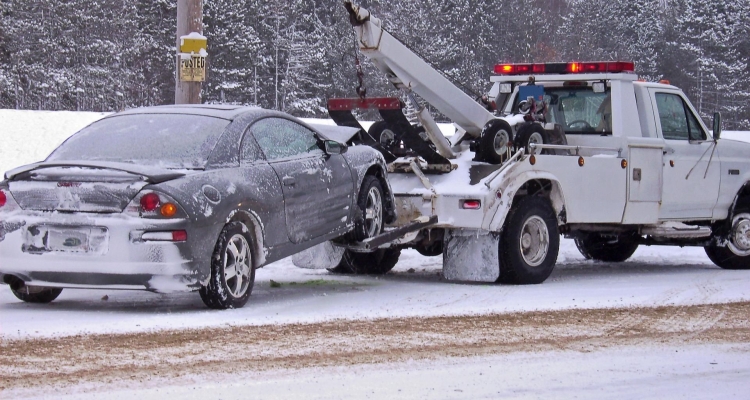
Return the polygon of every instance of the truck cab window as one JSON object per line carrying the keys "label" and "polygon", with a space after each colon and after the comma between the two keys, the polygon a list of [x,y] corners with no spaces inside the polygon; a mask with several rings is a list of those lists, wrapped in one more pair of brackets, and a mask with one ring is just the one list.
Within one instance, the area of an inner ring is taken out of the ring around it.
{"label": "truck cab window", "polygon": [[[609,90],[603,93],[595,93],[589,86],[578,86],[576,87],[545,87],[544,100],[547,106],[546,121],[561,125],[566,134],[589,134],[612,135],[611,106],[611,98]],[[518,105],[521,100],[517,98],[514,107],[514,111],[518,112]]]}
{"label": "truck cab window", "polygon": [[669,140],[706,140],[706,134],[701,127],[697,119],[679,95],[667,93],[656,93],[655,96],[663,138]]}

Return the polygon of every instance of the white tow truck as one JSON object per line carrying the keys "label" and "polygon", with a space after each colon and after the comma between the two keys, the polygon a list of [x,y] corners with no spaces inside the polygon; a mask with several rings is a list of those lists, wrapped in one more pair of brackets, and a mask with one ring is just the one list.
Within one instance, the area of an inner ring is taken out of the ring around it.
{"label": "white tow truck", "polygon": [[[639,245],[703,246],[713,263],[725,269],[749,269],[750,261],[750,144],[721,139],[720,116],[716,113],[710,133],[681,89],[665,83],[639,81],[632,62],[587,62],[497,65],[488,97],[478,103],[382,28],[383,24],[366,10],[345,1],[361,52],[399,88],[416,108],[419,126],[410,125],[397,99],[330,99],[328,112],[339,125],[362,128],[353,116],[353,108],[376,107],[385,120],[374,124],[359,142],[379,147],[390,163],[388,180],[394,195],[398,219],[378,237],[348,247],[326,246],[333,271],[348,272],[385,273],[395,265],[401,248],[412,247],[427,256],[443,255],[443,275],[448,280],[528,284],[541,283],[551,274],[557,258],[561,233],[574,239],[583,256],[593,259],[619,263],[630,257]],[[415,93],[454,122],[458,132],[449,140],[443,136]]]}

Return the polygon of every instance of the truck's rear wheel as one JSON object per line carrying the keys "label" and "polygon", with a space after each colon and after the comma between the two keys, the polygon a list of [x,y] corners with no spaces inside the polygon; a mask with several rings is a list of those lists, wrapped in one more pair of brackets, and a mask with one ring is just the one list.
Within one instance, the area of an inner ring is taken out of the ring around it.
{"label": "truck's rear wheel", "polygon": [[588,233],[575,238],[575,244],[582,255],[587,259],[592,259],[607,262],[623,262],[630,258],[639,246],[635,236],[621,236],[611,239],[603,236],[597,233]]}
{"label": "truck's rear wheel", "polygon": [[745,270],[750,269],[750,213],[744,212],[735,216],[732,221],[732,226],[726,247],[720,247],[714,244],[705,247],[705,251],[710,260],[716,265],[724,269],[737,270]]}
{"label": "truck's rear wheel", "polygon": [[513,284],[536,284],[544,282],[550,275],[555,265],[559,249],[559,231],[554,211],[547,199],[536,197],[527,197],[517,201],[508,216],[501,236],[499,253],[500,263],[500,275],[499,282]]}
{"label": "truck's rear wheel", "polygon": [[339,265],[335,268],[329,269],[330,272],[342,274],[371,275],[381,275],[386,273],[393,269],[397,263],[400,256],[401,250],[388,248],[384,249],[379,249],[370,253],[359,253],[346,250]]}

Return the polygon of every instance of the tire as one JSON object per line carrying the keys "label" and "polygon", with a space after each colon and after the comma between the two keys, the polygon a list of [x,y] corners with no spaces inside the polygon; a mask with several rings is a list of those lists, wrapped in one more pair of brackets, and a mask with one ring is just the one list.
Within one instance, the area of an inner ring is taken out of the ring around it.
{"label": "tire", "polygon": [[385,274],[393,269],[397,263],[401,253],[401,249],[394,249],[387,248],[379,249],[370,253],[358,253],[346,250],[339,265],[335,268],[329,269],[330,272],[340,274],[371,275],[381,275]]}
{"label": "tire", "polygon": [[721,247],[714,245],[703,247],[708,257],[714,264],[723,269],[732,270],[746,270],[750,269],[750,256],[739,256],[735,254],[727,247]]}
{"label": "tire", "polygon": [[637,249],[639,245],[635,236],[621,236],[614,240],[614,241],[595,233],[588,233],[574,239],[577,247],[581,254],[587,259],[591,259],[606,262],[623,262],[630,258]]}
{"label": "tire", "polygon": [[556,217],[553,209],[547,199],[538,197],[526,197],[519,200],[510,211],[501,235],[499,254],[500,262],[500,277],[498,282],[512,284],[538,284],[544,282],[550,275],[555,265],[558,254],[560,237]]}
{"label": "tire", "polygon": [[715,243],[705,247],[705,251],[710,260],[716,265],[723,269],[734,270],[746,270],[750,269],[750,213],[743,208],[743,211],[739,211],[732,219],[729,234],[729,239],[725,247],[719,247]]}
{"label": "tire", "polygon": [[[550,140],[549,136],[542,126],[536,123],[530,123],[520,127],[516,135],[515,145],[517,149],[524,148],[527,155],[530,154],[530,150],[529,143],[544,144],[549,144]],[[543,150],[538,154],[548,154],[549,150]]]}
{"label": "tire", "polygon": [[61,293],[63,289],[61,288],[51,288],[35,286],[28,286],[21,283],[19,287],[11,286],[11,290],[15,297],[22,301],[29,303],[46,304],[55,300]]}
{"label": "tire", "polygon": [[384,191],[380,182],[375,176],[367,175],[363,180],[357,199],[357,205],[362,217],[357,219],[353,233],[353,239],[356,241],[361,241],[378,235],[382,232],[384,224],[384,214],[385,208]]}
{"label": "tire", "polygon": [[395,148],[396,143],[398,141],[395,133],[388,125],[385,121],[377,121],[370,126],[368,133],[372,138],[379,142],[382,147],[390,151]]}
{"label": "tire", "polygon": [[513,136],[511,127],[506,121],[500,120],[493,120],[486,125],[481,137],[480,145],[483,158],[486,162],[493,164],[502,164],[508,157],[508,150],[511,146],[513,142]]}
{"label": "tire", "polygon": [[417,252],[423,256],[428,257],[433,257],[438,256],[443,254],[443,241],[436,241],[427,246],[423,245],[418,245],[414,247]]}
{"label": "tire", "polygon": [[250,232],[245,225],[239,222],[233,222],[225,226],[219,236],[211,260],[211,272],[208,284],[199,290],[200,297],[209,308],[218,309],[240,308],[244,306],[250,297],[254,285],[255,275],[253,248],[253,240],[247,232]]}

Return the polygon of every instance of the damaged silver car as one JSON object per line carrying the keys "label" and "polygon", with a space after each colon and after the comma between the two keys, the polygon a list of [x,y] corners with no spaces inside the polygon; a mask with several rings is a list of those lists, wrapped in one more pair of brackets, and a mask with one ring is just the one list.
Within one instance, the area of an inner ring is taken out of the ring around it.
{"label": "damaged silver car", "polygon": [[141,108],[114,114],[87,126],[64,142],[44,161],[8,171],[0,185],[0,280],[9,285],[15,296],[26,302],[45,303],[54,300],[64,288],[138,289],[159,292],[198,291],[207,307],[219,309],[243,307],[251,294],[257,268],[329,240],[358,241],[380,234],[384,224],[394,220],[393,196],[386,178],[386,166],[382,154],[367,146],[348,147],[345,143],[358,133],[356,129],[308,125],[284,113],[246,107],[202,105]]}

